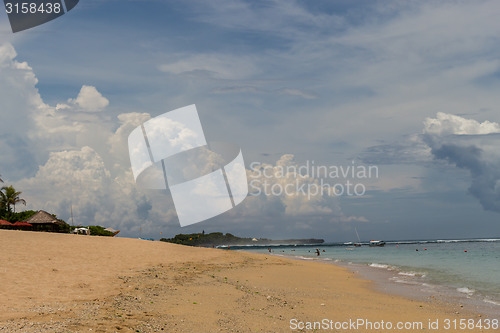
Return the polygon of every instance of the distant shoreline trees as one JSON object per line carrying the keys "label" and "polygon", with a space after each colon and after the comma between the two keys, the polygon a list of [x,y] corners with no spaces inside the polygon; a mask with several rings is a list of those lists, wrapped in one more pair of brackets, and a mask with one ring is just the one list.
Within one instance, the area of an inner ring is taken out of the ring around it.
{"label": "distant shoreline trees", "polygon": [[298,239],[278,240],[274,240],[263,238],[255,239],[257,238],[242,238],[228,233],[224,234],[220,232],[215,232],[206,234],[204,231],[202,233],[186,234],[179,234],[171,238],[161,238],[160,241],[184,245],[205,247],[222,246],[220,245],[233,246],[240,246],[257,245],[262,246],[285,245],[295,245],[318,244],[324,243],[324,239]]}

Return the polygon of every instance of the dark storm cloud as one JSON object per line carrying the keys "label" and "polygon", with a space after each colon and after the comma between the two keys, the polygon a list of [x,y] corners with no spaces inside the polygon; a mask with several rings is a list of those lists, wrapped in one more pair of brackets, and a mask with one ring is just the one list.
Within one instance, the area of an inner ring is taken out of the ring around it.
{"label": "dark storm cloud", "polygon": [[450,163],[456,165],[457,167],[469,170],[473,176],[483,174],[485,167],[481,159],[481,155],[482,151],[480,148],[473,146],[462,147],[457,145],[451,144],[444,144],[437,148],[432,148],[431,152],[436,159],[440,159],[445,160]]}
{"label": "dark storm cloud", "polygon": [[477,198],[484,209],[491,211],[500,212],[500,171],[498,159],[491,159],[491,154],[489,154],[483,149],[475,145],[462,146],[457,144],[447,144],[449,143],[433,146],[431,152],[436,160],[443,160],[459,168],[467,170],[471,173],[472,183],[468,189],[468,193]]}

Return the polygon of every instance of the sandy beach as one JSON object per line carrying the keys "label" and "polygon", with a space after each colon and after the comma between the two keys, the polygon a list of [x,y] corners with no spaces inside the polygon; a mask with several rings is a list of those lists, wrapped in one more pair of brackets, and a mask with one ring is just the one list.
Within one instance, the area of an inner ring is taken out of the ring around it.
{"label": "sandy beach", "polygon": [[[382,322],[394,325],[421,322],[424,329],[402,329],[397,331],[410,332],[465,332],[453,327],[453,320],[470,319],[477,321],[486,319],[459,306],[432,301],[412,300],[376,291],[370,281],[361,279],[346,269],[332,265],[294,260],[266,255],[213,249],[197,248],[134,239],[0,230],[0,279],[0,331],[11,332],[202,332],[387,332],[389,329],[375,329]],[[372,326],[345,327],[345,324],[360,320],[371,322]],[[314,322],[330,323],[329,329],[308,329]],[[490,332],[500,330],[482,328],[464,330],[468,332]],[[429,320],[438,323],[439,330],[428,329]],[[451,323],[450,329],[445,329],[446,322]]]}

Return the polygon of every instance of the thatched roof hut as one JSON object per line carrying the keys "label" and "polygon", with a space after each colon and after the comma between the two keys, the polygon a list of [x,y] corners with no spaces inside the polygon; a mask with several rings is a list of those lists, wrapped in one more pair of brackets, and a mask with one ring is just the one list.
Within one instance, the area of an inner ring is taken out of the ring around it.
{"label": "thatched roof hut", "polygon": [[57,231],[61,230],[61,227],[68,225],[63,221],[56,218],[51,214],[45,211],[41,210],[29,218],[23,221],[28,223],[33,226],[33,230],[46,231]]}

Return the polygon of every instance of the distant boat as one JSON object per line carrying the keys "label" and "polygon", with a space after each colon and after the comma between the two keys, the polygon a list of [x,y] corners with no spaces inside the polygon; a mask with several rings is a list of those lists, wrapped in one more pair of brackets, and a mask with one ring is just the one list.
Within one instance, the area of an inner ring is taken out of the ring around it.
{"label": "distant boat", "polygon": [[360,247],[362,246],[359,235],[357,231],[356,227],[354,227],[358,240],[358,243],[356,243],[352,244],[356,247]]}
{"label": "distant boat", "polygon": [[378,240],[371,240],[369,244],[370,247],[381,247],[385,245],[386,243],[384,241]]}
{"label": "distant boat", "polygon": [[350,250],[352,250],[352,248],[349,248],[350,247],[361,247],[362,245],[359,235],[355,226],[354,229],[356,233],[358,241],[359,242],[351,242],[353,241],[342,243],[347,246],[349,247],[347,248]]}

